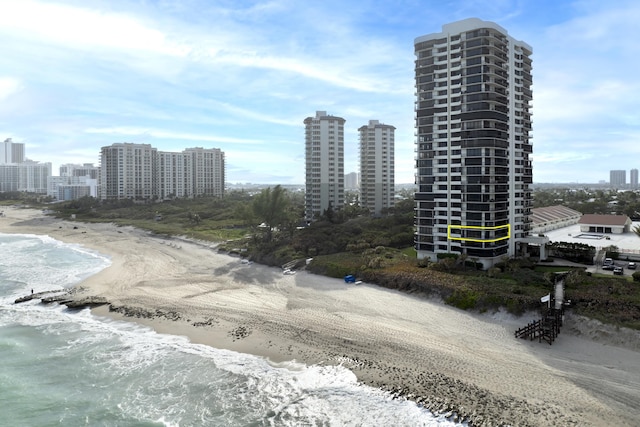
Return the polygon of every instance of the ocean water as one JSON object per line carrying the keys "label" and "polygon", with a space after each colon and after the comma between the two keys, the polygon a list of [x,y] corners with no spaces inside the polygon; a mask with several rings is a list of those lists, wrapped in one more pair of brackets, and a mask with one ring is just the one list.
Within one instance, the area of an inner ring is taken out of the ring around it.
{"label": "ocean water", "polygon": [[137,324],[112,320],[92,315],[89,310],[70,310],[56,304],[44,305],[36,301],[14,305],[14,300],[29,293],[69,287],[110,265],[107,257],[75,245],[65,244],[45,236],[0,234],[0,426],[341,426],[452,426],[456,424],[434,415],[410,401],[394,399],[382,391],[358,384],[352,372],[340,366],[329,367],[309,366],[292,362],[275,365],[262,358],[191,343],[186,338],[160,334]]}

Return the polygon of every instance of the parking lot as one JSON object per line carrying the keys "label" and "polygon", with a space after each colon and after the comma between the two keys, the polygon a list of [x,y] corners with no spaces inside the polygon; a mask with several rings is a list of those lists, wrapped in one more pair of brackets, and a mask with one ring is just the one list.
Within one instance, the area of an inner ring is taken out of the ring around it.
{"label": "parking lot", "polygon": [[[545,232],[543,233],[550,238],[551,242],[559,242],[582,243],[596,247],[597,251],[612,245],[617,247],[621,253],[629,254],[629,260],[626,259],[627,255],[624,255],[624,259],[614,260],[614,266],[622,267],[624,276],[631,276],[637,270],[628,268],[629,262],[633,262],[640,263],[640,237],[636,234],[632,232],[621,234],[609,234],[603,235],[599,238],[595,238],[591,233],[583,233],[580,229],[580,225],[576,224],[571,226]],[[609,274],[613,275],[613,269],[603,269],[604,256],[593,266],[588,268],[587,271],[603,274]],[[631,230],[640,225],[640,222],[634,222],[631,227]]]}

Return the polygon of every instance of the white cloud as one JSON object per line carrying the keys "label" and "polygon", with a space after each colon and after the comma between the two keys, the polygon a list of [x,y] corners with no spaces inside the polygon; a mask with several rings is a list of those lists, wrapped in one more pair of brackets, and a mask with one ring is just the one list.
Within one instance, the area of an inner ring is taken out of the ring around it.
{"label": "white cloud", "polygon": [[261,144],[262,141],[255,139],[236,138],[225,136],[208,135],[180,132],[157,129],[137,127],[128,127],[124,126],[122,127],[88,128],[83,131],[89,134],[105,134],[125,136],[134,136],[143,138],[150,137],[161,139],[182,140],[221,143],[246,144]]}
{"label": "white cloud", "polygon": [[165,35],[160,31],[149,27],[139,20],[127,15],[65,5],[28,0],[8,1],[0,3],[0,26],[3,32],[19,32],[24,36],[59,44],[63,44],[68,47],[87,48],[103,47],[130,50],[150,51],[170,55],[186,55],[189,51],[183,46],[168,42]]}
{"label": "white cloud", "polygon": [[12,95],[18,92],[22,89],[22,85],[19,80],[11,77],[0,77],[0,101],[3,101],[8,98]]}

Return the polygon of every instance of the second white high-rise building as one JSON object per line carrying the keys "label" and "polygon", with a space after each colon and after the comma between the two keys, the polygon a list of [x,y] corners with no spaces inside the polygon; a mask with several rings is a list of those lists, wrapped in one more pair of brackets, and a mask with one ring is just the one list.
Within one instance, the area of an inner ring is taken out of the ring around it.
{"label": "second white high-rise building", "polygon": [[394,135],[395,127],[381,123],[377,120],[370,120],[368,124],[359,128],[360,162],[360,200],[361,206],[367,208],[372,216],[381,216],[388,209],[394,206],[395,189],[394,176],[395,172],[394,165]]}

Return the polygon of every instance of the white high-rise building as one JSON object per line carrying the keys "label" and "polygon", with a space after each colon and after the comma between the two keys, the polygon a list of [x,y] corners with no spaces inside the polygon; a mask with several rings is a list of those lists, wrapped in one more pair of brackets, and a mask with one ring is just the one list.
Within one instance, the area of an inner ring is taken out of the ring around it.
{"label": "white high-rise building", "polygon": [[20,187],[20,176],[19,169],[17,164],[4,164],[0,163],[0,192],[16,192]]}
{"label": "white high-rise building", "polygon": [[48,179],[52,176],[52,165],[50,162],[42,163],[26,159],[25,154],[25,145],[22,143],[14,143],[10,137],[4,141],[0,143],[0,192],[13,191],[17,191],[41,194],[47,194]]}
{"label": "white high-rise building", "polygon": [[225,158],[224,154],[221,150],[216,148],[208,149],[197,147],[185,149],[182,153],[190,157],[188,173],[192,175],[192,181],[191,196],[210,196],[223,197],[225,185]]}
{"label": "white high-rise building", "polygon": [[636,189],[638,188],[638,169],[634,169],[636,168],[630,170],[630,184],[631,188]]}
{"label": "white high-rise building", "polygon": [[305,215],[307,222],[316,219],[329,209],[338,210],[344,206],[344,118],[328,115],[325,111],[317,111],[315,117],[308,117],[304,120],[305,128],[305,182],[306,186],[305,203]]}
{"label": "white high-rise building", "polygon": [[176,197],[181,198],[190,197],[193,193],[193,178],[191,172],[191,157],[182,153],[162,151],[158,153],[158,173],[159,177],[158,184],[159,198],[164,200]]}
{"label": "white high-rise building", "polygon": [[360,202],[362,207],[368,208],[370,213],[374,216],[380,216],[384,209],[388,209],[394,206],[395,187],[394,178],[394,136],[395,126],[380,124],[378,120],[370,120],[368,124],[359,128],[360,162]]}
{"label": "white high-rise building", "polygon": [[7,138],[4,142],[0,142],[0,164],[12,164],[23,163],[25,160],[25,147],[24,143],[14,143],[11,138]]}
{"label": "white high-rise building", "polygon": [[80,164],[72,164],[64,164],[59,167],[59,176],[64,177],[87,177],[91,179],[99,179],[100,173],[100,168],[90,163]]}
{"label": "white high-rise building", "polygon": [[626,170],[610,170],[610,185],[613,187],[622,188],[626,186]]}
{"label": "white high-rise building", "polygon": [[504,258],[519,255],[530,230],[532,169],[531,156],[532,47],[511,37],[504,28],[494,23],[473,18],[444,25],[441,32],[415,38],[416,130],[416,228],[415,245],[419,258],[428,258],[436,262],[439,253],[465,254],[471,259],[476,259],[487,268]]}
{"label": "white high-rise building", "polygon": [[98,198],[99,194],[98,178],[93,178],[89,175],[79,175],[81,176],[68,175],[60,176],[53,176],[49,178],[47,195],[58,200],[74,200],[86,196]]}
{"label": "white high-rise building", "polygon": [[225,185],[225,164],[224,153],[219,149],[189,148],[180,153],[174,152],[159,152],[148,144],[117,143],[101,149],[101,199],[163,199],[175,197],[214,196],[223,198]]}
{"label": "white high-rise building", "polygon": [[345,189],[346,190],[359,190],[360,183],[359,177],[359,173],[357,172],[351,172],[344,175]]}
{"label": "white high-rise building", "polygon": [[47,194],[48,186],[48,180],[52,175],[52,164],[49,162],[43,163],[27,160],[18,164],[19,184],[18,191],[42,194]]}
{"label": "white high-rise building", "polygon": [[134,199],[143,200],[153,199],[157,194],[157,150],[149,144],[115,143],[110,146],[102,147],[101,152],[101,199]]}

